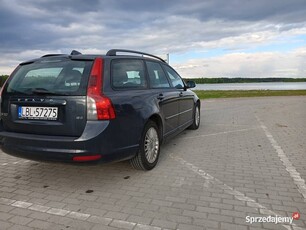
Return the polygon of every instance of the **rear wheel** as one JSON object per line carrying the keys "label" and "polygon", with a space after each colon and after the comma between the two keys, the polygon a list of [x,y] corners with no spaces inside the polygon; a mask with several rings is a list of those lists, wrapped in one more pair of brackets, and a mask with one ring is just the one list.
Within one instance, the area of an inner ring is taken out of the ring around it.
{"label": "rear wheel", "polygon": [[142,138],[141,139],[140,148],[136,156],[130,160],[131,165],[136,169],[146,170],[150,170],[154,168],[156,165],[158,161],[160,149],[160,138],[158,126],[153,121],[149,121],[145,126]]}
{"label": "rear wheel", "polygon": [[193,122],[191,126],[190,125],[189,129],[195,130],[199,128],[200,124],[200,108],[199,104],[196,104],[195,108],[194,109]]}

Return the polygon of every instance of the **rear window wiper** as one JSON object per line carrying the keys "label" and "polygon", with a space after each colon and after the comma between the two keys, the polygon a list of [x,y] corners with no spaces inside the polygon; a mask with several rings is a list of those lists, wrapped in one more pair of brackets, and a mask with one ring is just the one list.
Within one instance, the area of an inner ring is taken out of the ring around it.
{"label": "rear window wiper", "polygon": [[46,95],[68,95],[65,93],[60,93],[52,91],[47,90],[49,89],[41,88],[34,88],[34,90],[33,88],[31,92],[32,94],[43,95],[41,94]]}
{"label": "rear window wiper", "polygon": [[23,91],[10,88],[8,88],[7,91],[7,93],[16,93],[21,94],[28,95],[31,94],[27,91]]}

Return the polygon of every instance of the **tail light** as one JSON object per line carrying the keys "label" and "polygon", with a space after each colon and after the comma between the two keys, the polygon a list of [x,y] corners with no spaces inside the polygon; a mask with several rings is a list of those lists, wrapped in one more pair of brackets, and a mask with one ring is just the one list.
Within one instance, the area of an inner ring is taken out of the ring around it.
{"label": "tail light", "polygon": [[87,120],[106,120],[115,119],[116,116],[114,107],[110,99],[104,95],[103,96],[102,90],[103,80],[102,82],[103,76],[103,59],[101,58],[96,58],[93,64],[89,79],[87,91]]}

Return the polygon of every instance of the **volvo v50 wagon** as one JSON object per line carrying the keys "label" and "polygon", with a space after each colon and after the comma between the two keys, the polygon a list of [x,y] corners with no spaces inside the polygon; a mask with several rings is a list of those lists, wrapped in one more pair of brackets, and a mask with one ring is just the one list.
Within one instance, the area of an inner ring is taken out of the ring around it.
{"label": "volvo v50 wagon", "polygon": [[70,55],[56,54],[49,54],[37,59],[21,63],[13,72],[1,90],[1,109],[0,144],[2,149],[5,153],[24,158],[38,160],[73,162],[80,162],[97,161],[106,162],[124,160],[129,160],[134,168],[145,170],[149,170],[155,167],[159,158],[160,148],[162,142],[187,128],[196,129],[200,126],[200,101],[196,94],[188,89],[196,86],[194,82],[184,82],[176,71],[172,68],[162,59],[153,55],[136,51],[112,49],[104,55],[84,55],[74,50]]}

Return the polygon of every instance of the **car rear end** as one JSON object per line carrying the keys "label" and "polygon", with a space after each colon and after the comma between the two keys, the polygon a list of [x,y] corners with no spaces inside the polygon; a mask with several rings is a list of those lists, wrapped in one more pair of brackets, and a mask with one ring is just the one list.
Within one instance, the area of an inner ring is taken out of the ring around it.
{"label": "car rear end", "polygon": [[102,93],[104,66],[103,56],[67,55],[48,55],[41,58],[20,64],[12,74],[1,90],[1,107],[0,142],[2,150],[9,154],[29,159],[84,162],[96,160],[107,161],[113,160],[111,154],[112,148],[110,140],[113,136],[108,128],[109,123],[117,116],[111,100]]}

